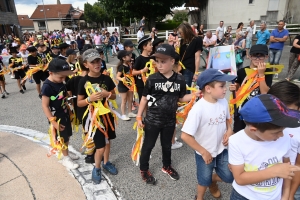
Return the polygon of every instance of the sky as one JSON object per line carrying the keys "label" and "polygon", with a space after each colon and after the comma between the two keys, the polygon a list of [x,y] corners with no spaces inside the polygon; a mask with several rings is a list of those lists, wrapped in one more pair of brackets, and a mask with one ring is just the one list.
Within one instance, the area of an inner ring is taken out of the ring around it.
{"label": "sky", "polygon": [[[27,15],[30,17],[34,11],[37,5],[41,4],[42,6],[43,2],[42,0],[14,0],[15,2],[17,13],[19,15]],[[87,3],[93,4],[98,0],[60,0],[61,4],[72,4],[74,8],[76,8],[78,7],[83,10],[84,8],[84,3],[89,2]],[[56,4],[57,0],[44,0],[44,4]]]}

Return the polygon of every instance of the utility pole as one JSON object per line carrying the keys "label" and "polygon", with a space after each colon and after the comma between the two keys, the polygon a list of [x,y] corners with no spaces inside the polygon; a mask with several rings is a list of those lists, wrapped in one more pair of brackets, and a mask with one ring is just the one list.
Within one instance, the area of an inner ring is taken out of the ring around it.
{"label": "utility pole", "polygon": [[46,32],[48,32],[48,27],[47,20],[46,13],[44,5],[44,0],[42,0],[43,4],[43,8],[45,21],[46,28]]}

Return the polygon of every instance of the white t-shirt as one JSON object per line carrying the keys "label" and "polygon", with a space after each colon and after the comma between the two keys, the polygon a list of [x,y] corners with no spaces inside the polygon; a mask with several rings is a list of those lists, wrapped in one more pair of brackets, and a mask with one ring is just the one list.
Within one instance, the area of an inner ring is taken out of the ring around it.
{"label": "white t-shirt", "polygon": [[28,62],[27,59],[29,55],[29,51],[28,53],[27,49],[24,55],[21,51],[18,53],[18,56],[22,57],[22,63],[23,65],[27,65]]}
{"label": "white t-shirt", "polygon": [[253,28],[251,27],[247,27],[246,31],[247,33],[247,37],[245,38],[249,39],[252,39],[253,33]]}
{"label": "white t-shirt", "polygon": [[218,31],[218,39],[222,39],[224,35],[224,25],[223,27],[219,27],[215,30]]}
{"label": "white t-shirt", "polygon": [[[290,143],[290,139],[286,134],[282,137],[275,141],[258,141],[254,140],[247,135],[243,129],[237,133],[233,135],[229,138],[229,151],[229,163],[232,165],[245,165],[244,167],[245,171],[254,171],[263,170],[274,165],[275,164],[283,162],[283,157],[288,158],[291,147]],[[282,189],[283,179],[276,177],[261,182],[256,184],[241,186],[237,184],[235,180],[232,185],[237,192],[241,195],[250,200],[281,200],[281,193]]]}
{"label": "white t-shirt", "polygon": [[298,128],[285,128],[283,132],[286,135],[290,137],[291,143],[290,160],[291,164],[294,165],[295,165],[296,158],[299,153],[300,155],[300,127],[296,127]]}
{"label": "white t-shirt", "polygon": [[[194,137],[196,141],[212,155],[212,157],[215,157],[223,151],[225,147],[222,143],[224,135],[227,129],[226,124],[226,119],[230,119],[228,104],[227,99],[220,99],[215,103],[210,103],[203,98],[196,102],[190,111],[186,120],[182,128],[182,131]],[[197,154],[201,155],[200,153],[196,151]]]}
{"label": "white t-shirt", "polygon": [[213,37],[209,38],[206,36],[204,37],[203,42],[204,43],[209,44],[209,45],[216,41],[217,41],[217,36],[216,35],[212,35],[212,36]]}
{"label": "white t-shirt", "polygon": [[137,33],[137,37],[139,41],[143,36],[144,38],[144,32],[139,30]]}

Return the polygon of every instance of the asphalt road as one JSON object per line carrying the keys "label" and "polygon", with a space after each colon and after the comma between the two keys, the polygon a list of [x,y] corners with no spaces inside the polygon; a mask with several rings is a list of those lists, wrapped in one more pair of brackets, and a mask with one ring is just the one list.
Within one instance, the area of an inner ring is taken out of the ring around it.
{"label": "asphalt road", "polygon": [[[117,134],[117,138],[112,141],[112,145],[110,161],[115,164],[119,171],[117,176],[108,175],[112,182],[123,198],[121,199],[136,200],[140,200],[144,199],[151,200],[184,200],[193,199],[196,193],[196,169],[193,151],[186,145],[179,149],[172,151],[172,165],[180,173],[180,180],[176,181],[171,180],[168,176],[161,172],[162,163],[161,148],[160,141],[158,141],[152,153],[152,158],[150,161],[150,170],[158,181],[156,186],[150,186],[145,184],[141,179],[139,168],[134,165],[130,157],[131,150],[136,138],[136,132],[132,128],[134,120],[127,122],[119,120],[116,130]],[[0,124],[7,125],[24,127],[40,131],[46,134],[48,129],[48,124],[41,107],[41,102],[35,89],[35,83],[26,83],[27,90],[24,95],[20,93],[15,79],[10,79],[10,76],[6,75],[7,83],[6,88],[10,94],[8,98],[4,99],[0,99]],[[286,45],[280,62],[285,65],[283,72],[279,75],[279,79],[285,78],[287,71],[289,53],[290,47]],[[222,194],[221,199],[229,199],[231,188],[231,184],[219,183]],[[74,133],[70,143],[78,151],[82,143],[81,133]],[[108,66],[114,66],[119,61],[115,58],[109,58]],[[214,199],[207,191],[204,199]],[[245,60],[244,67],[248,65],[250,60]],[[180,137],[180,130],[178,127],[177,132],[177,137]],[[298,71],[295,77],[300,77],[300,72]],[[120,97],[117,102],[120,103]]]}

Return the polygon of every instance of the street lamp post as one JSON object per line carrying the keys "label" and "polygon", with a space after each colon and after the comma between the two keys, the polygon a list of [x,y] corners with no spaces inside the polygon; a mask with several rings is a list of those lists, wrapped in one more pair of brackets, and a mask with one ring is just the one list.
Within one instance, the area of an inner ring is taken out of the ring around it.
{"label": "street lamp post", "polygon": [[48,32],[48,26],[47,22],[46,13],[44,5],[44,0],[42,0],[43,4],[43,8],[45,21],[46,28],[46,32]]}

